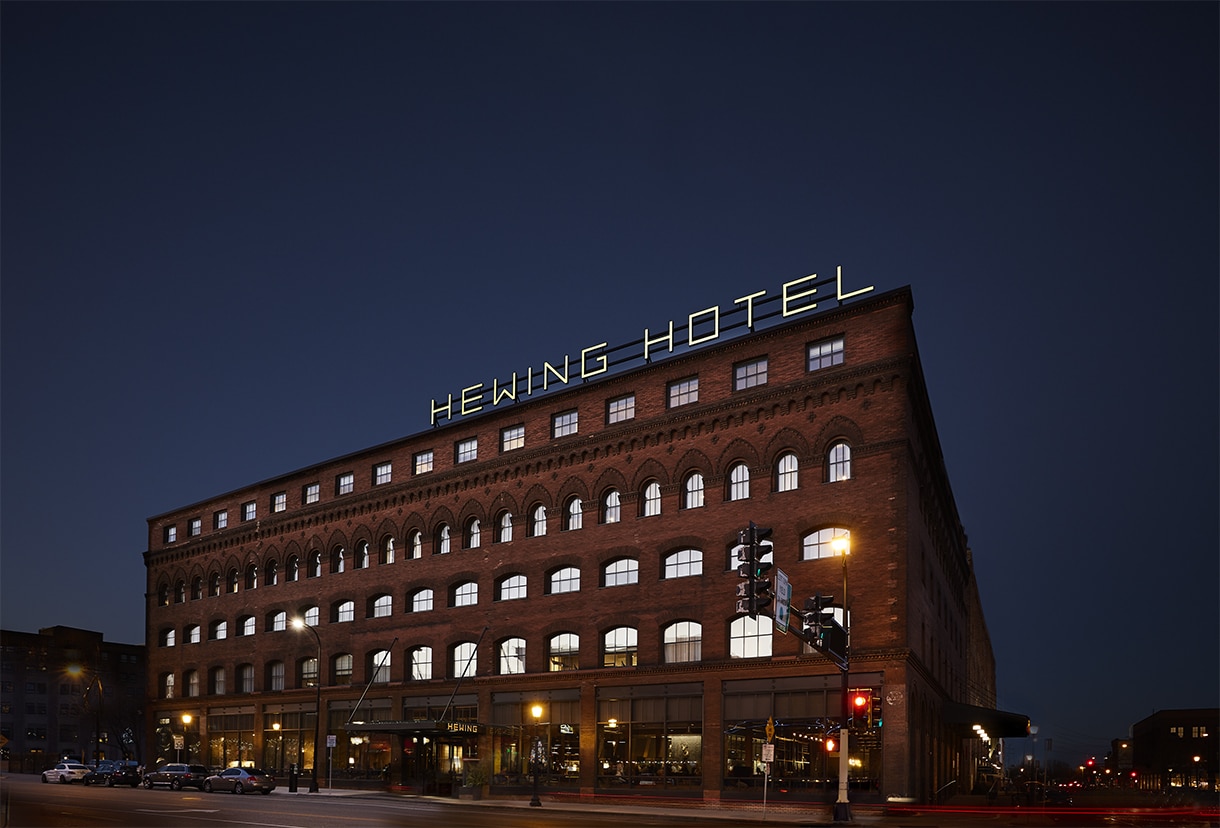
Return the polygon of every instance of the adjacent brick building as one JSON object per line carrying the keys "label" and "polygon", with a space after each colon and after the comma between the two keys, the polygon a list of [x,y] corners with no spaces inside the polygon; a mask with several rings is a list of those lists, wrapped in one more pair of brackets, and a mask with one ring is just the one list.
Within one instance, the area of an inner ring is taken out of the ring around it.
{"label": "adjacent brick building", "polygon": [[843,567],[828,543],[835,535],[850,535],[851,687],[871,698],[851,743],[853,799],[910,796],[925,800],[956,784],[968,790],[978,763],[994,748],[976,738],[975,722],[1001,737],[1016,718],[995,713],[994,664],[968,548],[944,465],[916,346],[909,288],[814,309],[806,283],[776,296],[697,315],[677,334],[644,333],[645,358],[626,368],[604,344],[565,361],[430,402],[439,427],[166,512],[149,520],[147,623],[153,754],[213,764],[313,765],[317,673],[324,712],[320,776],[332,767],[336,785],[372,780],[443,792],[477,765],[495,791],[527,785],[530,748],[539,739],[547,789],[728,798],[761,796],[761,747],[771,720],[776,744],[771,796],[833,799],[838,765],[824,746],[839,724],[840,674],[797,637],[735,612],[737,532],[751,521],[773,529],[774,563],[791,579],[795,609],[816,592],[841,594]]}

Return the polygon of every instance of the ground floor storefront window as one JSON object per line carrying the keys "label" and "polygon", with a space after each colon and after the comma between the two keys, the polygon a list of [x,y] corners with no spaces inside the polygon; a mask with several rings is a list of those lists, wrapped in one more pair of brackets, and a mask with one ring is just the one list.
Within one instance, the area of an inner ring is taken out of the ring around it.
{"label": "ground floor storefront window", "polygon": [[612,790],[630,789],[668,792],[699,789],[702,785],[703,767],[702,763],[703,703],[701,683],[650,687],[606,688],[598,690],[597,707],[598,747],[596,784],[599,789]]}
{"label": "ground floor storefront window", "polygon": [[488,771],[490,784],[511,787],[522,787],[534,784],[533,773],[539,774],[539,784],[548,788],[579,788],[581,767],[580,744],[580,697],[578,689],[537,693],[497,693],[492,695],[492,762]]}

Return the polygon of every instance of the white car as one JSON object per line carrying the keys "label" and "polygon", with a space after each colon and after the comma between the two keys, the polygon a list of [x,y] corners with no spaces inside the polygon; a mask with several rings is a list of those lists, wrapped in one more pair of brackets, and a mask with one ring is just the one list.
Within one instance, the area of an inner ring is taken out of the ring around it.
{"label": "white car", "polygon": [[81,781],[91,770],[83,764],[74,762],[60,762],[53,768],[47,770],[42,773],[42,782],[46,783],[56,781],[66,784],[76,781]]}

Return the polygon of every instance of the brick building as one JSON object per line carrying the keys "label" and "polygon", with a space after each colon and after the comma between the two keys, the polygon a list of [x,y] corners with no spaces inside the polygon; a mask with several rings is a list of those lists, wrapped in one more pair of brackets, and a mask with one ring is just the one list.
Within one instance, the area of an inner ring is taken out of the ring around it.
{"label": "brick building", "polygon": [[[909,288],[816,308],[809,297],[828,283],[797,280],[777,295],[704,311],[628,346],[586,348],[579,356],[431,401],[433,429],[267,480],[148,519],[147,614],[153,755],[174,759],[176,734],[190,761],[312,767],[315,740],[323,746],[319,776],[333,768],[334,785],[389,782],[441,793],[476,766],[496,793],[525,789],[533,747],[548,789],[728,798],[762,796],[761,749],[771,719],[776,742],[771,797],[834,799],[838,762],[825,748],[840,722],[840,673],[796,636],[735,612],[737,533],[751,521],[773,529],[775,567],[789,576],[795,608],[816,592],[840,595],[844,568],[829,540],[849,535],[850,686],[871,698],[850,745],[852,799],[911,796],[927,801],[947,789],[969,790],[977,766],[1000,744],[977,739],[974,723],[1000,737],[1025,719],[995,712],[994,662],[966,541],[945,470],[916,347]],[[317,695],[324,709],[321,738],[314,737]]]}

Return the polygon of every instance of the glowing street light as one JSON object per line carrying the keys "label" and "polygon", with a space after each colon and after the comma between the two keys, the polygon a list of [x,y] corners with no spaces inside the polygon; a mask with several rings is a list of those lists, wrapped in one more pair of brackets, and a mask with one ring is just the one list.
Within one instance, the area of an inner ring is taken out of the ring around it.
{"label": "glowing street light", "polygon": [[292,623],[293,628],[298,630],[305,629],[309,630],[315,638],[317,643],[317,674],[315,682],[316,690],[315,734],[314,749],[309,793],[317,793],[319,789],[318,782],[318,764],[321,747],[320,742],[321,718],[321,687],[322,665],[322,650],[320,636],[314,628],[308,625],[300,618],[293,618]]}

